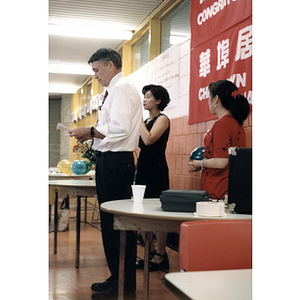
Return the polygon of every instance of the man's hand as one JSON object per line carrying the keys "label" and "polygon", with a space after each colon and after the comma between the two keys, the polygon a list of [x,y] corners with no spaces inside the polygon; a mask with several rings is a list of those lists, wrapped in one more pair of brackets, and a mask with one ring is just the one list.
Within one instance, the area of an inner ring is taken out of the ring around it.
{"label": "man's hand", "polygon": [[70,137],[75,137],[76,141],[81,143],[87,140],[91,139],[90,132],[90,128],[81,127],[77,127],[79,128],[72,129],[68,132],[70,135]]}

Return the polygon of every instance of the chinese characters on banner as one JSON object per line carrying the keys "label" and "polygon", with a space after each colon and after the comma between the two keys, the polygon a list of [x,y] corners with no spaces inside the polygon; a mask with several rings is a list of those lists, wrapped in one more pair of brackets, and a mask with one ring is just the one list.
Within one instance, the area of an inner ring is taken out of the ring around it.
{"label": "chinese characters on banner", "polygon": [[208,87],[211,82],[226,79],[235,83],[239,90],[248,100],[251,104],[252,97],[252,0],[191,0],[191,7],[190,21],[191,25],[191,52],[190,87],[189,116],[189,125],[218,118],[211,114],[208,105],[209,92]]}

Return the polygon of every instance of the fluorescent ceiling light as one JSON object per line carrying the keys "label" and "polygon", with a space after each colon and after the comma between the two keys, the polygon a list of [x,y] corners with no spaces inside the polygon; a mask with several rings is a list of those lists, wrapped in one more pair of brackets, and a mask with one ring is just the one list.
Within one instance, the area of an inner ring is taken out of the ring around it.
{"label": "fluorescent ceiling light", "polygon": [[49,25],[56,25],[72,27],[86,27],[91,29],[95,28],[102,29],[112,29],[117,30],[132,31],[132,27],[125,24],[122,24],[110,23],[106,21],[101,20],[101,19],[97,21],[84,20],[76,18],[75,20],[65,19],[59,19],[51,17],[50,19],[49,17]]}
{"label": "fluorescent ceiling light", "polygon": [[63,65],[65,64],[49,64],[48,70],[49,72],[50,73],[64,74],[83,75],[92,75],[94,74],[91,68],[92,67],[87,64],[86,66],[84,65],[78,65],[74,64],[74,65],[69,64]]}
{"label": "fluorescent ceiling light", "polygon": [[60,94],[73,94],[77,93],[78,87],[74,86],[75,85],[59,84],[49,84],[48,91],[49,93]]}
{"label": "fluorescent ceiling light", "polygon": [[107,29],[96,27],[73,26],[66,26],[49,24],[49,35],[52,35],[70,37],[90,38],[99,39],[113,39],[130,40],[132,37],[132,32],[130,31],[123,30]]}

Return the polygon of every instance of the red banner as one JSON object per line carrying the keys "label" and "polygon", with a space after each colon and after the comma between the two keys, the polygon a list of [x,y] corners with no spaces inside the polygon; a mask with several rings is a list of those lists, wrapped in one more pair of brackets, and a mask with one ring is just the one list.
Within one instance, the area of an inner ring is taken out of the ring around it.
{"label": "red banner", "polygon": [[235,84],[248,100],[251,104],[252,98],[252,29],[251,0],[221,0],[217,1],[209,0],[191,0],[191,31],[190,76],[189,124],[211,120],[217,117],[211,114],[207,103],[209,96],[208,87],[211,82],[223,79],[231,80]]}

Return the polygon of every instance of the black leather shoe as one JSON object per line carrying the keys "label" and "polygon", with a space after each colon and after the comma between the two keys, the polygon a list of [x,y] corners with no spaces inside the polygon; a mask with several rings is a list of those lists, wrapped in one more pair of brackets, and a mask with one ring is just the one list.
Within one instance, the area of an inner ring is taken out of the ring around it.
{"label": "black leather shoe", "polygon": [[101,292],[109,288],[109,287],[113,287],[113,288],[117,289],[118,285],[118,284],[117,280],[116,280],[111,277],[105,281],[101,283],[93,283],[91,287],[92,291],[99,292]]}
{"label": "black leather shoe", "polygon": [[92,294],[91,300],[117,300],[118,298],[118,289],[112,288],[113,287],[108,287],[108,288],[100,292]]}
{"label": "black leather shoe", "polygon": [[137,261],[136,261],[135,265],[136,269],[144,269],[144,260],[142,259]]}
{"label": "black leather shoe", "polygon": [[[101,292],[96,293],[92,294],[91,300],[117,300],[118,298],[118,289],[117,289],[110,287],[109,288]],[[124,295],[124,299],[127,300],[135,300],[136,298],[135,293],[126,293],[125,291]]]}
{"label": "black leather shoe", "polygon": [[[144,269],[144,260],[142,259],[137,261],[136,260],[135,267],[136,265],[136,269]],[[149,260],[150,260],[155,256],[156,252],[156,251],[155,249],[152,253],[150,250],[149,256]]]}
{"label": "black leather shoe", "polygon": [[[154,262],[152,261],[149,262],[149,271],[156,271],[163,270],[161,271],[169,270],[169,261],[167,253],[166,253],[163,255],[156,253],[154,254],[157,256],[159,256],[163,258],[163,261],[159,263]],[[155,261],[155,255],[154,257],[154,261]]]}

